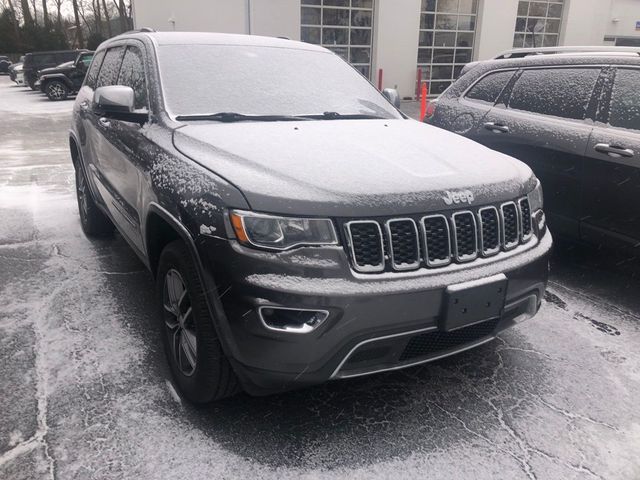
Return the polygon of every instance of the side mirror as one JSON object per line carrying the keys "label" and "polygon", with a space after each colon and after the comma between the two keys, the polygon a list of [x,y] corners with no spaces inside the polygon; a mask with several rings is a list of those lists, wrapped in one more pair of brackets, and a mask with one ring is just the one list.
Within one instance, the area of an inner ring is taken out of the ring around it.
{"label": "side mirror", "polygon": [[401,105],[401,102],[399,94],[396,89],[390,88],[385,88],[382,92],[383,96],[391,103],[397,108],[399,109]]}
{"label": "side mirror", "polygon": [[98,87],[94,93],[93,102],[93,110],[94,114],[107,118],[136,123],[141,125],[147,122],[149,116],[147,112],[134,111],[135,99],[135,95],[132,87],[118,85]]}

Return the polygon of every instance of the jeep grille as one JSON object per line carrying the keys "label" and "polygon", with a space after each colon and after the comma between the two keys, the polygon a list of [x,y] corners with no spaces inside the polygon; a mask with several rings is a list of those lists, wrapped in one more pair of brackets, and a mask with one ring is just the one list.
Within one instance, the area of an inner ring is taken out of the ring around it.
{"label": "jeep grille", "polygon": [[413,218],[395,218],[383,220],[353,220],[345,223],[345,231],[353,268],[357,271],[365,273],[373,273],[377,272],[415,270],[421,267],[434,268],[443,266],[453,262],[460,263],[472,261],[479,257],[488,257],[514,248],[530,239],[533,233],[530,206],[528,200],[525,196],[516,202],[507,202],[497,206],[487,206],[477,209],[467,209]]}

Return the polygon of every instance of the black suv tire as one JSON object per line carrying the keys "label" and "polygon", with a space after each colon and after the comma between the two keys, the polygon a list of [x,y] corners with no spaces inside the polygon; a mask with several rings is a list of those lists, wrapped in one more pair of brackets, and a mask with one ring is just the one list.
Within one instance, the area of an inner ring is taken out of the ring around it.
{"label": "black suv tire", "polygon": [[77,165],[75,174],[76,180],[76,191],[80,218],[83,231],[89,237],[95,237],[97,238],[110,236],[114,230],[114,226],[110,219],[98,208],[93,198],[83,170],[81,166]]}
{"label": "black suv tire", "polygon": [[165,351],[173,377],[183,395],[191,402],[201,404],[221,399],[233,395],[240,390],[237,378],[223,351],[207,306],[204,291],[191,255],[183,241],[177,240],[167,245],[161,253],[156,280],[156,289],[161,311],[160,320],[160,327]]}
{"label": "black suv tire", "polygon": [[69,89],[65,83],[59,80],[52,80],[46,83],[44,90],[47,96],[51,101],[61,101],[67,99],[69,95]]}

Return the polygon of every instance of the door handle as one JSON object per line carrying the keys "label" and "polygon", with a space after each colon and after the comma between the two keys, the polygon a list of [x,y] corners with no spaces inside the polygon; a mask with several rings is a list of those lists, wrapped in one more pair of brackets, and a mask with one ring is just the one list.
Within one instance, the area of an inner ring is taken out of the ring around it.
{"label": "door handle", "polygon": [[101,126],[105,128],[109,128],[111,125],[110,121],[106,118],[104,117],[100,117],[98,121]]}
{"label": "door handle", "polygon": [[494,133],[509,133],[509,127],[505,125],[493,122],[486,122],[485,124],[484,122],[484,127]]}
{"label": "door handle", "polygon": [[595,150],[601,153],[604,153],[614,158],[627,157],[627,158],[632,157],[636,154],[633,150],[619,146],[613,146],[609,144],[599,143],[594,146],[594,150]]}

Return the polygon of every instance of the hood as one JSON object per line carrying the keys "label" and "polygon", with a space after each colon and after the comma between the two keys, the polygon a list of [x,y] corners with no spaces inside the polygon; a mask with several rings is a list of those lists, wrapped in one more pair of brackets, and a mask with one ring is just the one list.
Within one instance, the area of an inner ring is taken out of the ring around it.
{"label": "hood", "polygon": [[468,204],[446,205],[447,192],[472,191],[473,206],[514,199],[533,189],[535,180],[529,166],[458,135],[412,120],[333,120],[328,121],[207,123],[192,123],[174,131],[174,145],[181,152],[238,187],[254,210],[274,213],[344,217],[416,214],[462,207]]}
{"label": "hood", "polygon": [[41,76],[51,74],[66,73],[74,70],[74,62],[67,62],[62,64],[55,67],[46,68],[38,71]]}

